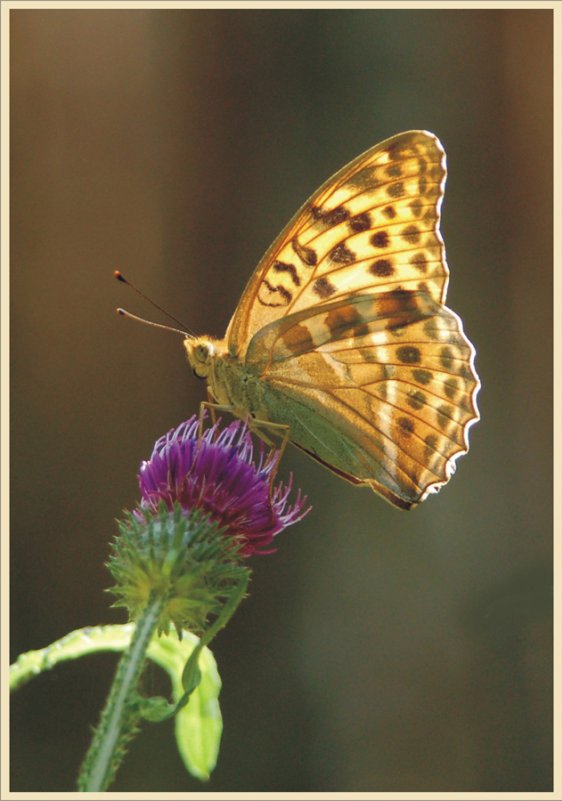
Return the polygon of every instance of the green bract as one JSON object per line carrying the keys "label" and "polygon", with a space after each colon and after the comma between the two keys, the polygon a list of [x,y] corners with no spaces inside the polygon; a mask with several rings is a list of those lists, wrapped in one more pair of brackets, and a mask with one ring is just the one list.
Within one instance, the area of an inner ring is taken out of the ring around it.
{"label": "green bract", "polygon": [[108,565],[116,584],[110,591],[119,597],[114,606],[126,607],[131,620],[136,620],[146,605],[151,593],[167,599],[158,623],[158,631],[167,631],[173,624],[180,637],[185,629],[202,633],[211,615],[218,615],[225,601],[250,570],[241,563],[240,544],[225,536],[221,527],[204,513],[196,509],[187,513],[176,503],[171,513],[162,502],[158,513],[138,509],[119,522],[119,534],[112,544],[112,551]]}

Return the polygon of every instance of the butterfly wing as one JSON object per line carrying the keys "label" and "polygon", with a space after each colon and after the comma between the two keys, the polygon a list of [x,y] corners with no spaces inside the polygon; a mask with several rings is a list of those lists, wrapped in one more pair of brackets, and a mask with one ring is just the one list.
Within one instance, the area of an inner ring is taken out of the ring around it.
{"label": "butterfly wing", "polygon": [[410,509],[448,481],[454,471],[455,460],[468,450],[468,429],[478,418],[476,399],[479,383],[473,366],[474,350],[464,335],[459,317],[424,292],[397,290],[372,295],[361,295],[295,314],[271,324],[254,336],[249,348],[247,362],[260,378],[266,416],[289,425],[291,441],[340,475],[355,483],[368,485],[399,508]]}
{"label": "butterfly wing", "polygon": [[398,507],[410,508],[449,480],[457,457],[468,450],[468,427],[479,418],[475,400],[479,384],[474,368],[474,349],[463,334],[461,320],[444,306],[449,272],[439,225],[446,173],[445,153],[438,139],[431,132],[411,131],[393,137],[368,150],[329,179],[296,214],[265,254],[248,284],[226,334],[228,350],[256,379],[259,397],[256,403],[265,419],[290,426],[290,440],[337,473],[358,484],[369,485]]}
{"label": "butterfly wing", "polygon": [[314,307],[320,303],[342,299],[358,292],[371,294],[395,289],[422,289],[438,302],[444,303],[448,274],[443,243],[439,230],[440,210],[446,174],[445,153],[439,141],[433,134],[422,131],[411,131],[394,136],[365,152],[333,176],[305,203],[271,246],[255,270],[228,328],[226,338],[231,355],[243,356],[253,336],[266,325],[290,314]]}

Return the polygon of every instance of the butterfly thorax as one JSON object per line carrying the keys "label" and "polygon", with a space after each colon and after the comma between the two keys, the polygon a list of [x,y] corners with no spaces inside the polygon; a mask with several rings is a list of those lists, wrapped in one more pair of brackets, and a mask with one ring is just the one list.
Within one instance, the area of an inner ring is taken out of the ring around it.
{"label": "butterfly thorax", "polygon": [[207,380],[210,392],[218,404],[230,407],[233,413],[242,418],[249,414],[267,420],[265,410],[261,401],[261,387],[250,370],[237,358],[229,354],[225,340],[219,340],[209,337],[198,338],[185,338],[184,345],[188,360],[196,377]]}

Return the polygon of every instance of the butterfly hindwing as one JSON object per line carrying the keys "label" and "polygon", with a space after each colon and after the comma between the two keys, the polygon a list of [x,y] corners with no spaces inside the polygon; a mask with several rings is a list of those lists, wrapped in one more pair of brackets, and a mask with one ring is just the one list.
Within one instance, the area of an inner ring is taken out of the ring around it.
{"label": "butterfly hindwing", "polygon": [[[428,297],[401,298],[404,320],[407,315],[410,321],[396,326],[399,311],[381,294],[372,304],[372,321],[357,331],[357,310],[366,304],[366,299],[337,308],[341,320],[353,320],[348,329],[342,322],[337,338],[326,337],[322,314],[334,314],[334,309],[316,312],[289,325],[290,317],[271,326],[279,329],[279,337],[269,331],[269,358],[261,362],[261,377],[266,401],[275,416],[282,406],[291,428],[291,440],[323,463],[356,483],[369,485],[401,508],[410,508],[448,481],[453,472],[455,459],[468,450],[468,428],[478,417],[475,401],[478,381],[473,368],[474,350],[464,335],[459,317],[445,307],[439,306]],[[314,347],[298,347],[298,353],[290,356],[285,337],[292,345],[296,326],[309,332],[301,341],[322,343]],[[376,306],[384,316],[375,317]]]}

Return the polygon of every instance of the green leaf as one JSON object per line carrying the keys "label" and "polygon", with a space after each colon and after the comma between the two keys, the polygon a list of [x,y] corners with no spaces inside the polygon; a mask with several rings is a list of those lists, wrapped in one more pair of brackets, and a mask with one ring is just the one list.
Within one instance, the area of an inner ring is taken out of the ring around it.
{"label": "green leaf", "polygon": [[[198,662],[201,673],[201,681],[190,697],[188,704],[177,713],[175,720],[175,731],[178,750],[188,771],[197,778],[207,781],[216,764],[222,731],[222,720],[218,698],[222,686],[215,660],[210,649],[203,647]],[[134,624],[101,626],[79,629],[44,648],[22,654],[10,668],[10,689],[15,690],[37,675],[56,666],[60,662],[71,660],[100,651],[123,651],[129,646]],[[155,636],[148,647],[147,656],[169,674],[175,704],[183,697],[182,673],[190,654],[200,639],[188,632],[183,632],[181,642],[174,630],[160,637]]]}
{"label": "green leaf", "polygon": [[[214,657],[209,649],[204,647],[200,654],[198,663],[201,674],[201,681],[191,695],[187,704],[177,714],[175,720],[175,731],[178,750],[189,772],[198,778],[204,780],[208,779],[216,764],[222,730],[222,719],[218,699],[221,683]],[[181,643],[175,633],[153,640],[147,654],[170,674],[174,701],[177,703],[183,695],[182,675],[185,664],[192,650],[198,642],[198,637],[184,631]]]}

